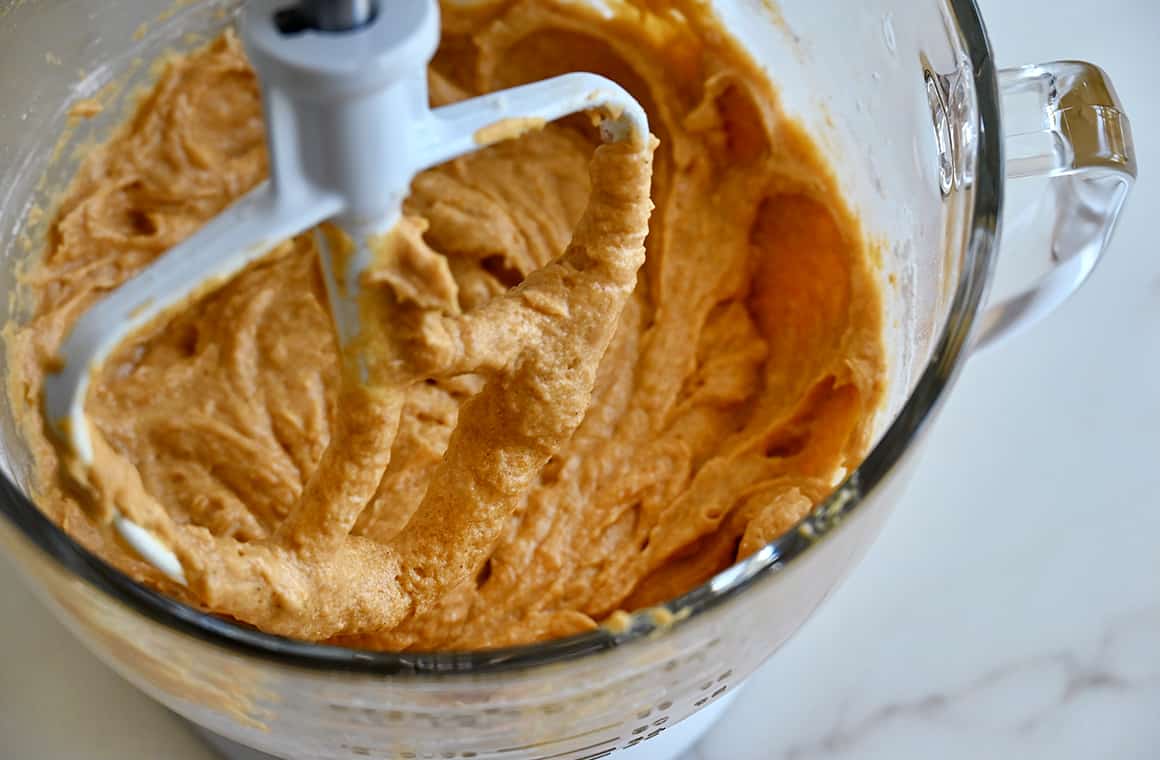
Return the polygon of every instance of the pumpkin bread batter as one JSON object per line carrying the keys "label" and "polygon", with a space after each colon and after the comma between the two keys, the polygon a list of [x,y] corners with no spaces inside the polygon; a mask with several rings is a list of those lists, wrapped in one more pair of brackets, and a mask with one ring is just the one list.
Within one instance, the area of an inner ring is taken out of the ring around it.
{"label": "pumpkin bread batter", "polygon": [[[191,603],[281,634],[381,649],[458,649],[526,643],[588,630],[618,610],[650,606],[690,589],[780,534],[810,510],[865,453],[885,377],[879,295],[868,245],[809,138],[782,116],[769,82],[699,3],[665,8],[614,2],[611,16],[564,0],[504,1],[443,8],[443,40],[429,77],[436,104],[573,70],[596,71],[623,83],[645,107],[657,139],[602,146],[590,121],[578,117],[538,129],[422,174],[413,184],[403,223],[381,243],[377,267],[369,275],[381,369],[368,389],[344,381],[311,235],[289,241],[245,273],[130,341],[102,370],[87,401],[101,455],[95,471],[69,476],[38,415],[42,379],[66,330],[83,310],[261,180],[267,170],[256,82],[234,35],[170,64],[124,128],[86,160],[56,212],[45,253],[25,278],[37,302],[33,319],[8,333],[14,370],[10,385],[38,464],[38,503],[71,534],[129,574]],[[175,585],[123,547],[101,520],[114,493],[133,516],[174,546],[187,570],[189,588]]]}

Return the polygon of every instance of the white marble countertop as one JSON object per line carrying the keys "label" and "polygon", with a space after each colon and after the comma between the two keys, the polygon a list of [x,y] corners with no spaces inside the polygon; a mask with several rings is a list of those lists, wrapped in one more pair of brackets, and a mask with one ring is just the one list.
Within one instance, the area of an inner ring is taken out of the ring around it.
{"label": "white marble countertop", "polygon": [[[1002,65],[1080,57],[1100,64],[1111,74],[1132,118],[1143,174],[1109,255],[1083,291],[1042,325],[971,362],[935,430],[913,486],[862,566],[790,643],[754,677],[729,713],[688,760],[756,760],[1052,758],[1160,758],[1160,406],[1160,258],[1152,225],[1160,208],[1160,6],[1152,0],[980,0]],[[132,689],[80,648],[19,584],[11,568],[0,562],[0,759],[56,758],[206,760],[213,758],[180,722]]]}

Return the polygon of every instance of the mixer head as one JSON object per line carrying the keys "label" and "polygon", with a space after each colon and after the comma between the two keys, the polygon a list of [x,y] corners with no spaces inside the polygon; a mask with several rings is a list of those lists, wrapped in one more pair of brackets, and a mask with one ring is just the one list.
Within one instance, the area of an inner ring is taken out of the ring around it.
{"label": "mixer head", "polygon": [[[59,361],[45,381],[44,409],[47,420],[73,460],[83,469],[94,464],[93,442],[84,406],[91,377],[126,338],[188,301],[214,289],[269,252],[278,243],[329,221],[343,232],[344,246],[335,246],[333,236],[319,235],[323,274],[345,368],[363,383],[375,382],[359,348],[361,276],[373,260],[372,241],[396,225],[412,179],[422,171],[578,111],[600,112],[606,142],[648,136],[647,119],[639,104],[616,83],[594,74],[574,73],[432,109],[428,102],[426,70],[440,38],[437,0],[306,0],[287,10],[283,0],[249,0],[241,15],[241,36],[261,83],[270,167],[270,178],[92,307],[77,320],[59,350]],[[140,556],[177,582],[184,582],[181,564],[171,550],[149,532],[114,511],[111,523]]]}

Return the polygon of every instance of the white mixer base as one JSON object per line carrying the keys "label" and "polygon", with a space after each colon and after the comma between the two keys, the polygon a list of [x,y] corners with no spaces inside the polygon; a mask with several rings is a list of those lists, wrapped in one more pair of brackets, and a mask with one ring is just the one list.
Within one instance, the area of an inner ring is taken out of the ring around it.
{"label": "white mixer base", "polygon": [[[621,750],[610,755],[618,760],[675,760],[695,744],[724,713],[738,694],[736,693],[724,697],[651,740],[634,748]],[[194,730],[225,760],[281,760],[275,756],[242,746],[194,725]]]}

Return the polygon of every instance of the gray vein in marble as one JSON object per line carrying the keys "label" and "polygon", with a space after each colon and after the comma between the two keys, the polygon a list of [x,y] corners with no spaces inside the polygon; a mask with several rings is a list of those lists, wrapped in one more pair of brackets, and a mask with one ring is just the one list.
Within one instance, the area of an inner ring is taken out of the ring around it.
{"label": "gray vein in marble", "polygon": [[[1034,685],[1033,679],[1058,683],[1053,698],[1045,705],[1034,708],[1024,714],[1016,711],[1015,719],[1002,727],[1019,737],[1032,733],[1065,706],[1100,693],[1122,694],[1160,688],[1160,657],[1128,667],[1118,667],[1112,661],[1128,637],[1144,634],[1152,643],[1160,639],[1160,606],[1111,621],[1093,647],[1085,647],[1090,653],[1086,655],[1077,650],[1060,650],[1002,663],[956,688],[931,692],[912,699],[880,705],[853,722],[848,722],[849,700],[844,700],[835,711],[834,727],[826,734],[812,741],[788,746],[777,755],[782,760],[807,760],[832,756],[851,750],[891,723],[901,721],[963,719],[964,705],[968,700],[994,698],[999,691],[1017,683]],[[1126,672],[1138,668],[1146,669],[1150,664],[1152,672]]]}

